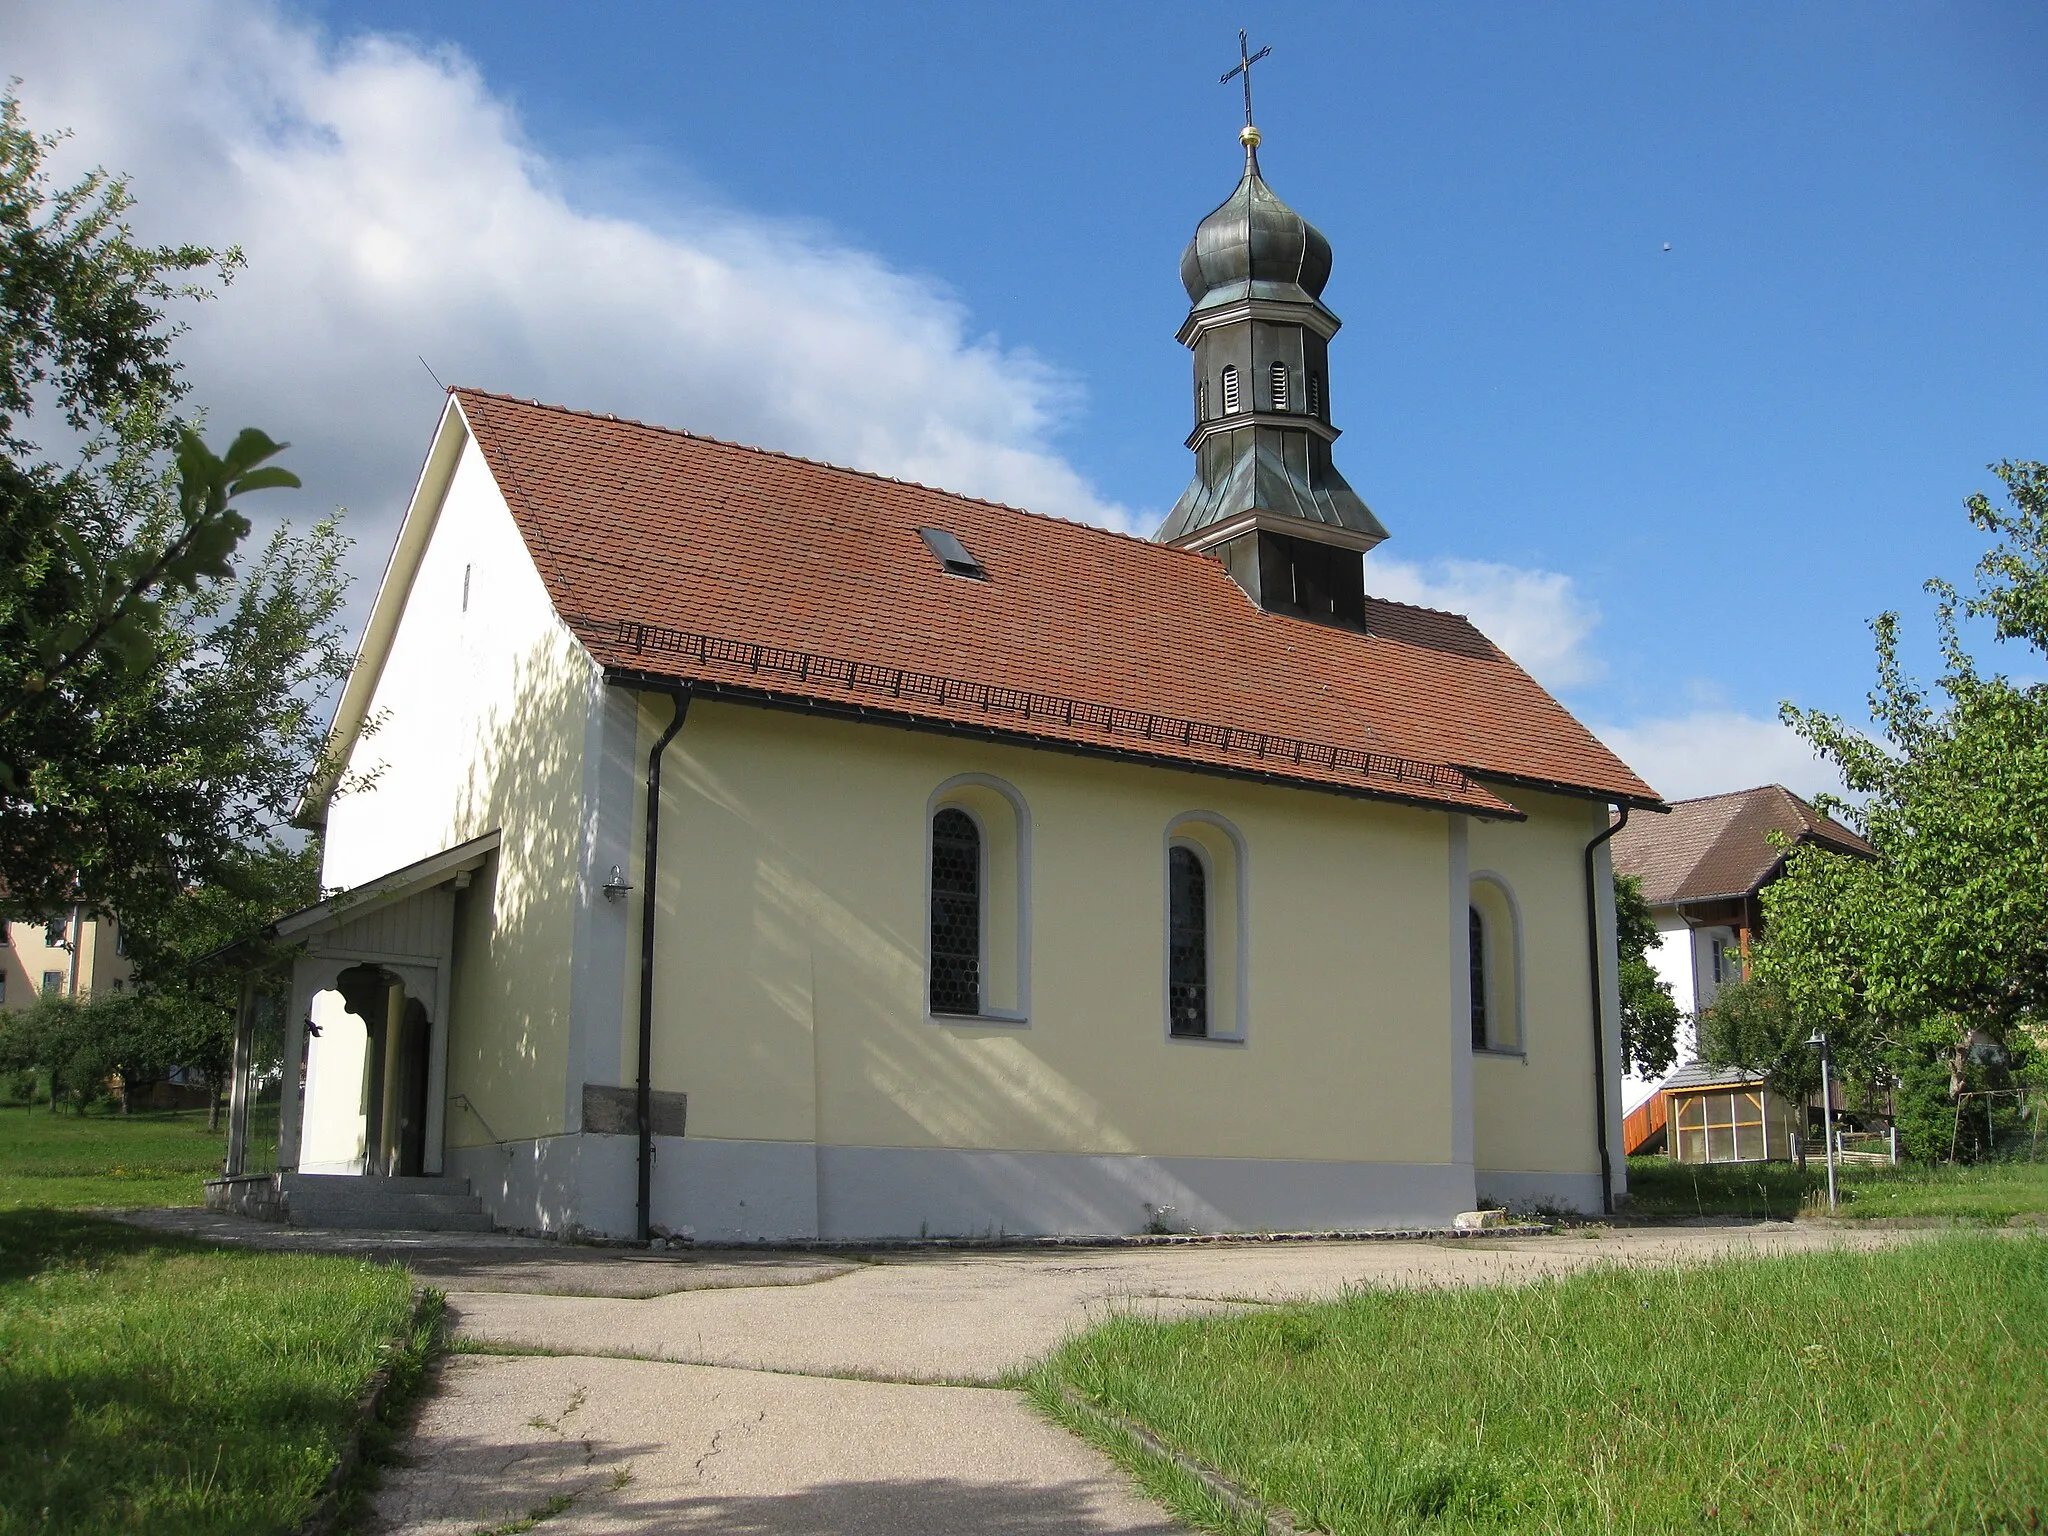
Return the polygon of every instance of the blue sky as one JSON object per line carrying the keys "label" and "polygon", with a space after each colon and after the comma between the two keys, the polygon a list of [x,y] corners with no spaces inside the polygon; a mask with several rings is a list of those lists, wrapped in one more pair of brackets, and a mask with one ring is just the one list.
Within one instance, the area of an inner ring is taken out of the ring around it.
{"label": "blue sky", "polygon": [[[1570,704],[1684,793],[1797,774],[1764,725],[1782,697],[1856,713],[1871,673],[1865,620],[1883,606],[1924,617],[1923,577],[1966,574],[1981,545],[1959,510],[1997,456],[2048,457],[2048,9],[2035,5],[1396,6],[516,6],[412,0],[276,8],[250,0],[195,0],[181,9],[202,41],[257,16],[271,44],[236,43],[239,76],[302,80],[216,137],[278,145],[280,116],[316,123],[372,34],[388,79],[347,111],[388,114],[394,133],[516,149],[524,176],[582,219],[793,278],[754,282],[747,303],[840,315],[915,338],[881,387],[937,401],[893,437],[859,436],[824,412],[861,413],[859,344],[795,357],[779,338],[761,390],[784,401],[817,380],[817,414],[733,413],[678,374],[621,392],[637,413],[1147,528],[1191,471],[1176,258],[1193,225],[1235,182],[1237,94],[1217,82],[1243,26],[1274,51],[1256,79],[1267,178],[1334,243],[1332,395],[1344,471],[1391,529],[1386,590],[1492,612]],[[611,410],[601,326],[534,317],[579,270],[615,291],[645,268],[582,257],[456,327],[394,277],[378,319],[419,311],[415,329],[391,323],[375,364],[418,455],[434,410],[414,349],[446,376]],[[24,97],[110,145],[93,156],[132,168],[152,216],[231,210],[262,225],[272,208],[170,160],[150,168],[142,111],[79,84],[93,19],[54,5],[0,46],[26,59]],[[704,352],[729,377],[752,366],[737,305]],[[365,547],[388,541],[389,489],[364,487],[355,497]],[[260,265],[261,230],[180,228],[186,238],[243,239]],[[493,323],[519,346],[471,345]],[[343,440],[349,423],[327,414],[313,430]],[[548,351],[591,347],[579,372]]]}

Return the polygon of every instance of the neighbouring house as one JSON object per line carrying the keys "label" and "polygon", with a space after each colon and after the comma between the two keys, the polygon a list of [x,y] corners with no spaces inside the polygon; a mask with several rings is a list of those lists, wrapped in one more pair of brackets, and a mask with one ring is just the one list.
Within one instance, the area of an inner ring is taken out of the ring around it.
{"label": "neighbouring house", "polygon": [[98,992],[125,990],[132,978],[132,969],[116,920],[76,906],[49,922],[14,920],[0,923],[0,1008],[17,1011],[29,1007],[36,998],[44,995],[82,1000]]}
{"label": "neighbouring house", "polygon": [[1780,785],[1674,802],[1667,816],[1633,818],[1612,840],[1615,874],[1638,877],[1661,938],[1648,957],[1688,1020],[1679,1070],[1660,1082],[1631,1077],[1625,1083],[1628,1152],[1667,1150],[1682,1161],[1740,1161],[1794,1156],[1791,1136],[1804,1132],[1805,1107],[1785,1104],[1750,1075],[1694,1061],[1698,1042],[1689,1022],[1710,1006],[1721,984],[1745,975],[1750,946],[1762,931],[1761,892],[1780,875],[1792,849],[1811,842],[1854,856],[1873,857],[1873,850],[1857,834]]}
{"label": "neighbouring house", "polygon": [[303,1192],[313,1174],[458,1177],[506,1227],[732,1240],[936,1235],[1441,1226],[1483,1198],[1599,1211],[1623,1190],[1610,810],[1662,808],[1654,792],[1465,618],[1375,598],[1367,554],[1387,533],[1331,462],[1329,244],[1264,183],[1249,129],[1243,179],[1183,255],[1196,477],[1152,541],[676,430],[462,388],[450,392],[331,727],[333,755],[367,790],[314,796],[332,899],[274,925],[295,960],[279,1165]]}

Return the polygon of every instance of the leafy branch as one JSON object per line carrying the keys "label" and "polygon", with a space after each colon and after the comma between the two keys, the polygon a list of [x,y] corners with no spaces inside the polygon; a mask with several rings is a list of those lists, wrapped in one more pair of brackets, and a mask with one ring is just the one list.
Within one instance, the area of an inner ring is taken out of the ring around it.
{"label": "leafy branch", "polygon": [[[243,494],[269,488],[296,488],[302,483],[289,469],[264,463],[285,448],[254,427],[242,430],[223,457],[214,454],[194,430],[183,428],[178,449],[180,531],[160,548],[130,547],[102,561],[77,529],[63,524],[56,531],[72,564],[69,575],[90,597],[85,612],[68,615],[36,639],[42,670],[23,677],[20,694],[0,703],[0,724],[17,712],[30,696],[44,691],[95,654],[104,655],[128,673],[143,671],[156,660],[163,604],[209,583],[233,578],[232,556],[252,524],[229,504]],[[0,762],[0,775],[10,775],[9,765]]]}

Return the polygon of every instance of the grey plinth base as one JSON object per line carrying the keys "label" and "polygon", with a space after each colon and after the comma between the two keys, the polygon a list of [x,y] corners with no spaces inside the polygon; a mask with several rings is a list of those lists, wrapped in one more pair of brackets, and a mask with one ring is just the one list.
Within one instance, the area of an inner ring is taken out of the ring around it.
{"label": "grey plinth base", "polygon": [[285,1201],[274,1174],[234,1176],[208,1180],[205,1185],[205,1205],[208,1210],[262,1220],[283,1223],[286,1219]]}

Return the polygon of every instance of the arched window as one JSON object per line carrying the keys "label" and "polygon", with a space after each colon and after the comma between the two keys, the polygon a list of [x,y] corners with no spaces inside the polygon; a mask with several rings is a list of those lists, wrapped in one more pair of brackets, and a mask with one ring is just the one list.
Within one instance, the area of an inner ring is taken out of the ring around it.
{"label": "arched window", "polygon": [[1221,377],[1222,387],[1223,409],[1226,414],[1235,414],[1239,409],[1239,381],[1238,370],[1234,364],[1224,366]]}
{"label": "arched window", "polygon": [[1029,1022],[1031,981],[1030,813],[1015,785],[983,773],[962,773],[936,786],[927,803],[928,891],[926,1005],[929,1016],[938,1021],[971,1019],[980,1024],[1025,1024]]}
{"label": "arched window", "polygon": [[1469,907],[1470,1020],[1472,1049],[1482,1051],[1489,1049],[1488,1008],[1488,988],[1489,968],[1487,960],[1486,926],[1478,906]]}
{"label": "arched window", "polygon": [[1320,376],[1311,372],[1307,377],[1306,385],[1307,399],[1307,413],[1313,417],[1320,420],[1322,416],[1321,381]]}
{"label": "arched window", "polygon": [[1287,412],[1290,407],[1289,372],[1284,362],[1276,361],[1270,367],[1272,409],[1277,412]]}
{"label": "arched window", "polygon": [[1469,950],[1472,1048],[1476,1051],[1518,1055],[1526,1051],[1522,995],[1522,944],[1520,916],[1512,892],[1501,876],[1490,872],[1474,872],[1469,889]]}
{"label": "arched window", "polygon": [[1177,1037],[1205,1037],[1209,1030],[1209,943],[1207,871],[1199,852],[1185,844],[1175,844],[1169,852],[1169,1030]]}
{"label": "arched window", "polygon": [[976,1015],[981,1012],[982,966],[982,844],[980,828],[967,812],[949,805],[934,815],[931,830],[930,968],[930,1010],[936,1014]]}

